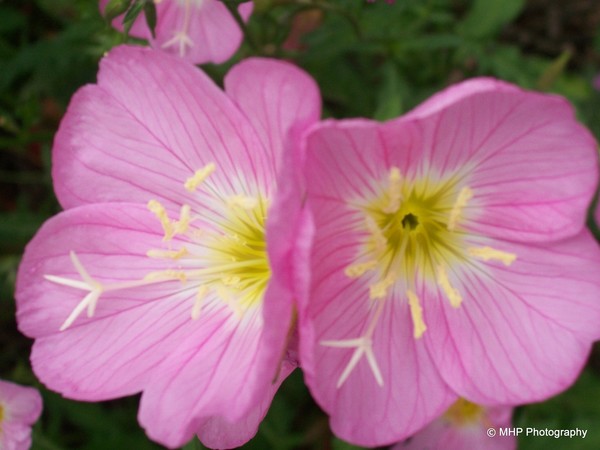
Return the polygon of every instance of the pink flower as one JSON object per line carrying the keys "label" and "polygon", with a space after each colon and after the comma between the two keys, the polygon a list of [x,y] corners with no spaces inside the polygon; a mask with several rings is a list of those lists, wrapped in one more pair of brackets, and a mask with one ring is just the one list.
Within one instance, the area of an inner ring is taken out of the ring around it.
{"label": "pink flower", "polygon": [[[239,47],[243,38],[243,34],[235,20],[220,0],[154,0],[157,13],[157,21],[154,39],[147,24],[143,13],[139,15],[130,32],[132,36],[149,40],[153,47],[178,55],[195,64],[210,62],[221,63],[229,59]],[[241,15],[246,21],[254,8],[252,2],[241,4],[239,10]],[[123,15],[112,21],[115,27],[122,30]],[[109,0],[100,0],[100,7],[103,12]]]}
{"label": "pink flower", "polygon": [[600,331],[600,251],[584,226],[585,214],[597,181],[597,158],[593,136],[576,122],[571,107],[560,97],[523,91],[511,85],[490,79],[475,79],[447,89],[403,117],[382,124],[366,120],[326,121],[309,133],[304,173],[307,185],[307,204],[315,226],[314,247],[307,272],[312,273],[306,309],[300,317],[300,356],[307,383],[318,403],[331,415],[332,430],[342,438],[359,445],[384,445],[404,439],[447,409],[459,396],[478,404],[519,404],[544,399],[567,387],[575,379]]}
{"label": "pink flower", "polygon": [[[517,441],[516,436],[500,436],[498,432],[499,428],[511,427],[512,408],[504,406],[494,407],[485,407],[471,403],[463,399],[459,399],[439,418],[418,432],[406,441],[396,445],[390,450],[424,450],[428,449],[461,450],[469,449],[500,450],[513,450],[517,448]],[[491,428],[495,431],[495,436],[489,436],[487,431]]]}
{"label": "pink flower", "polygon": [[3,450],[26,450],[30,448],[31,444],[31,427],[38,419],[41,413],[42,407],[42,399],[38,391],[32,388],[22,386],[6,381],[0,380],[0,448]]}
{"label": "pink flower", "polygon": [[279,197],[277,177],[290,166],[282,157],[285,148],[291,152],[301,130],[319,118],[320,102],[317,87],[307,75],[290,64],[263,59],[248,59],[231,69],[225,80],[225,94],[197,68],[175,57],[148,49],[122,46],[113,50],[102,62],[97,85],[85,86],[74,96],[57,135],[53,151],[53,177],[58,198],[66,211],[47,221],[28,246],[17,279],[18,320],[21,331],[36,339],[31,358],[35,373],[48,387],[74,399],[97,401],[143,392],[138,419],[151,438],[169,447],[180,447],[196,433],[207,446],[225,448],[240,445],[254,434],[279,384],[295,367],[294,357],[284,358],[293,307],[288,259],[296,229],[282,222],[291,218]]}

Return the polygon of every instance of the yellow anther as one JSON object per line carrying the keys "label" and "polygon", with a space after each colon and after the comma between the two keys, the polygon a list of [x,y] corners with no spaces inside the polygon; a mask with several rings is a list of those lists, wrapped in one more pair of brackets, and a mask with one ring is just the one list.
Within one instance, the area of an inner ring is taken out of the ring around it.
{"label": "yellow anther", "polygon": [[362,276],[364,273],[377,267],[377,260],[372,260],[364,263],[357,263],[346,267],[344,273],[347,277],[352,278],[356,278]]}
{"label": "yellow anther", "polygon": [[366,226],[371,235],[372,243],[375,253],[378,254],[382,253],[386,250],[387,244],[387,240],[383,232],[372,217],[368,216],[366,218]]}
{"label": "yellow anther", "polygon": [[160,222],[164,232],[164,241],[170,240],[173,236],[174,232],[173,225],[169,219],[165,209],[161,203],[156,200],[150,200],[147,205],[149,210],[156,215]]}
{"label": "yellow anther", "polygon": [[216,167],[215,163],[209,163],[204,167],[196,171],[193,176],[187,179],[184,185],[185,189],[193,193],[201,183],[210,175],[215,171]]}
{"label": "yellow anther", "polygon": [[252,210],[258,206],[258,201],[256,198],[247,196],[238,195],[227,198],[227,203],[229,207],[239,207],[245,210]]}
{"label": "yellow anther", "polygon": [[192,320],[197,320],[200,316],[206,295],[207,295],[209,290],[207,286],[201,285],[198,290],[197,295],[196,293],[194,304],[191,312],[191,316]]}
{"label": "yellow anther", "polygon": [[450,232],[454,230],[459,219],[462,211],[466,206],[469,200],[473,197],[473,193],[470,188],[465,186],[461,190],[451,210],[449,219],[447,224],[447,228]]}
{"label": "yellow anther", "polygon": [[449,300],[452,307],[456,308],[460,307],[462,302],[462,298],[460,293],[457,289],[452,286],[450,282],[446,271],[444,267],[440,265],[437,270],[437,280],[438,284],[443,290]]}
{"label": "yellow anther", "polygon": [[166,250],[152,249],[147,252],[147,256],[151,258],[172,259],[176,260],[180,258],[189,254],[188,250],[184,246],[180,250],[176,251]]}
{"label": "yellow anther", "polygon": [[179,280],[184,283],[188,278],[184,272],[172,270],[166,270],[153,272],[148,273],[143,279],[144,281],[149,282],[163,281],[174,280]]}
{"label": "yellow anther", "polygon": [[191,219],[190,213],[192,208],[186,204],[181,207],[179,220],[174,223],[173,235],[177,234],[181,234],[185,233],[188,229]]}
{"label": "yellow anther", "polygon": [[397,278],[390,274],[381,281],[374,284],[370,285],[370,299],[372,300],[385,298],[387,294],[388,288],[394,284]]}
{"label": "yellow anther", "polygon": [[414,330],[413,334],[415,339],[419,339],[423,334],[426,331],[427,327],[423,319],[422,308],[420,305],[419,299],[415,293],[411,290],[407,290],[406,293],[408,299]]}
{"label": "yellow anther", "polygon": [[390,170],[389,179],[389,183],[388,192],[389,202],[387,206],[382,209],[383,212],[389,214],[396,212],[399,209],[402,198],[401,185],[401,174],[399,168],[393,166]]}
{"label": "yellow anther", "polygon": [[222,283],[227,286],[235,286],[239,284],[241,280],[242,279],[238,276],[231,275],[229,276],[225,276],[221,278]]}
{"label": "yellow anther", "polygon": [[469,255],[484,260],[482,261],[496,260],[501,261],[505,266],[509,266],[516,260],[517,256],[516,254],[497,250],[488,246],[483,247],[469,247],[467,251]]}

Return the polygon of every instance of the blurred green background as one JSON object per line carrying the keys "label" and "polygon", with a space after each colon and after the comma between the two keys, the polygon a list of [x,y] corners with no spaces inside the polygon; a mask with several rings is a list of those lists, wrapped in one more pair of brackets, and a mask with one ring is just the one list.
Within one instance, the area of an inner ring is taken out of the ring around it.
{"label": "blurred green background", "polygon": [[[325,117],[363,116],[383,120],[400,115],[448,84],[483,74],[504,79],[524,87],[565,95],[576,107],[580,120],[600,137],[600,93],[591,83],[600,72],[600,0],[404,0],[367,2],[363,0],[255,0],[255,12],[247,27],[247,41],[228,65],[203,67],[219,84],[231,63],[254,54],[291,59],[314,75],[322,90]],[[53,136],[72,94],[83,84],[94,82],[98,61],[106,50],[129,39],[107,26],[94,0],[0,0],[0,378],[38,387],[44,396],[44,414],[34,429],[33,449],[143,449],[162,448],[148,441],[136,420],[138,398],[93,404],[70,401],[41,387],[27,363],[31,343],[16,330],[13,295],[16,270],[25,245],[45,219],[59,211],[50,179],[50,155]],[[517,409],[514,426],[546,428],[587,428],[587,439],[520,438],[519,449],[600,449],[600,352],[595,350],[582,376],[570,390],[546,402]],[[256,438],[243,448],[254,449],[298,449],[341,450],[355,448],[332,437],[324,414],[314,405],[298,371],[285,382]],[[196,440],[183,448],[188,450],[203,448]],[[590,226],[598,237],[598,229],[590,221]]]}

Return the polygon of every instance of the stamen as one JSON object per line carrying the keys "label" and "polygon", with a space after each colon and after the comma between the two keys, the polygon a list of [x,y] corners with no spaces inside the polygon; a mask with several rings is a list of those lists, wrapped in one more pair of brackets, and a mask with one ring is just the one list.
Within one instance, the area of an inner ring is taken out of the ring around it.
{"label": "stamen", "polygon": [[420,305],[419,299],[415,293],[411,290],[407,290],[406,293],[409,303],[414,329],[414,338],[419,339],[423,334],[426,331],[427,327],[423,320],[422,308]]}
{"label": "stamen", "polygon": [[44,275],[44,279],[57,284],[83,290],[88,292],[80,302],[76,306],[59,329],[63,331],[69,327],[87,307],[87,317],[93,317],[98,302],[102,294],[105,292],[140,286],[148,284],[146,280],[136,280],[128,282],[121,282],[109,284],[103,284],[92,278],[79,259],[74,251],[70,251],[70,259],[83,281],[75,280],[52,275]]}
{"label": "stamen", "polygon": [[199,288],[195,298],[195,301],[191,312],[191,316],[192,320],[197,320],[200,316],[206,295],[207,295],[209,290],[207,286],[201,285]]}
{"label": "stamen", "polygon": [[209,163],[204,167],[196,171],[193,176],[187,179],[184,185],[185,189],[190,192],[194,192],[200,184],[206,180],[206,178],[214,172],[217,166],[213,163]]}
{"label": "stamen", "polygon": [[352,278],[357,278],[361,276],[366,272],[371,270],[377,267],[378,262],[376,260],[373,260],[362,263],[357,263],[350,265],[346,267],[344,272],[347,277]]}
{"label": "stamen", "polygon": [[384,234],[375,221],[371,216],[367,216],[365,221],[367,229],[370,232],[375,253],[379,255],[385,252],[387,245],[387,239]]}
{"label": "stamen", "polygon": [[180,217],[178,221],[174,223],[173,235],[180,234],[184,234],[188,229],[191,220],[190,213],[191,209],[189,205],[185,204],[181,208],[180,213]]}
{"label": "stamen", "polygon": [[401,187],[401,174],[399,168],[395,167],[390,168],[388,193],[389,201],[388,205],[382,209],[383,212],[389,214],[396,212],[399,209],[402,198]]}
{"label": "stamen", "polygon": [[452,286],[450,282],[446,271],[444,267],[440,265],[438,268],[437,273],[438,277],[437,278],[438,284],[444,291],[446,295],[450,302],[451,306],[455,308],[459,308],[461,304],[462,300],[461,294],[457,289]]}
{"label": "stamen", "polygon": [[398,278],[398,277],[392,274],[388,274],[384,279],[376,283],[369,286],[370,290],[370,299],[373,300],[378,299],[382,299],[386,297],[388,288],[394,284]]}
{"label": "stamen", "polygon": [[187,274],[181,271],[169,270],[165,270],[163,271],[157,271],[148,273],[142,280],[149,283],[158,282],[168,281],[175,280],[179,280],[184,283],[187,279]]}
{"label": "stamen", "polygon": [[147,256],[151,258],[170,259],[177,260],[189,254],[188,250],[184,246],[180,250],[176,251],[166,250],[152,249],[147,252]]}
{"label": "stamen", "polygon": [[469,255],[484,260],[482,261],[496,260],[501,261],[505,266],[509,266],[517,259],[517,255],[512,253],[501,251],[488,246],[483,247],[469,247],[467,251]]}
{"label": "stamen", "polygon": [[147,206],[150,211],[156,215],[160,222],[164,232],[164,236],[163,240],[166,241],[170,240],[173,237],[174,233],[173,225],[169,219],[165,209],[163,205],[158,201],[153,199],[148,202]]}
{"label": "stamen", "polygon": [[239,207],[245,210],[252,210],[258,206],[258,201],[256,198],[247,196],[238,195],[227,198],[227,203],[229,207]]}
{"label": "stamen", "polygon": [[449,219],[447,225],[447,229],[450,231],[454,231],[459,218],[462,211],[466,206],[468,202],[473,196],[473,192],[469,187],[465,186],[461,190],[451,210]]}

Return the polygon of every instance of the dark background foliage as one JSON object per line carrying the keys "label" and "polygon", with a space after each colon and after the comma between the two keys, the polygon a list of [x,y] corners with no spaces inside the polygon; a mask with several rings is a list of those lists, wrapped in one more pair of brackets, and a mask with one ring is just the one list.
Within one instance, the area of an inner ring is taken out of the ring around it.
{"label": "dark background foliage", "polygon": [[[446,85],[473,76],[484,75],[502,78],[527,88],[564,94],[576,107],[580,120],[600,137],[600,94],[591,84],[600,71],[600,2],[596,0],[405,0],[368,2],[364,0],[255,0],[255,12],[247,26],[245,43],[230,63],[221,66],[207,65],[203,68],[219,83],[233,61],[255,54],[291,59],[314,75],[322,90],[325,117],[363,116],[383,120],[398,116]],[[13,294],[16,270],[25,245],[45,219],[59,211],[50,178],[50,154],[53,136],[72,94],[83,84],[94,82],[99,58],[112,47],[129,39],[110,28],[100,15],[96,0],[0,0],[0,378],[38,387],[44,396],[44,414],[34,429],[33,449],[149,449],[161,447],[148,441],[136,421],[137,397],[93,404],[70,401],[42,388],[31,371],[28,360],[30,342],[16,331]],[[594,352],[579,381],[568,391],[546,402],[519,408],[513,417],[516,427],[587,428],[587,439],[520,438],[519,448],[529,450],[547,448],[600,449],[600,352]],[[244,447],[250,449],[300,449],[341,450],[355,448],[331,436],[326,417],[311,400],[298,371],[285,382],[256,438]],[[183,447],[188,450],[203,448],[196,440]],[[236,0],[225,0],[234,7]]]}

